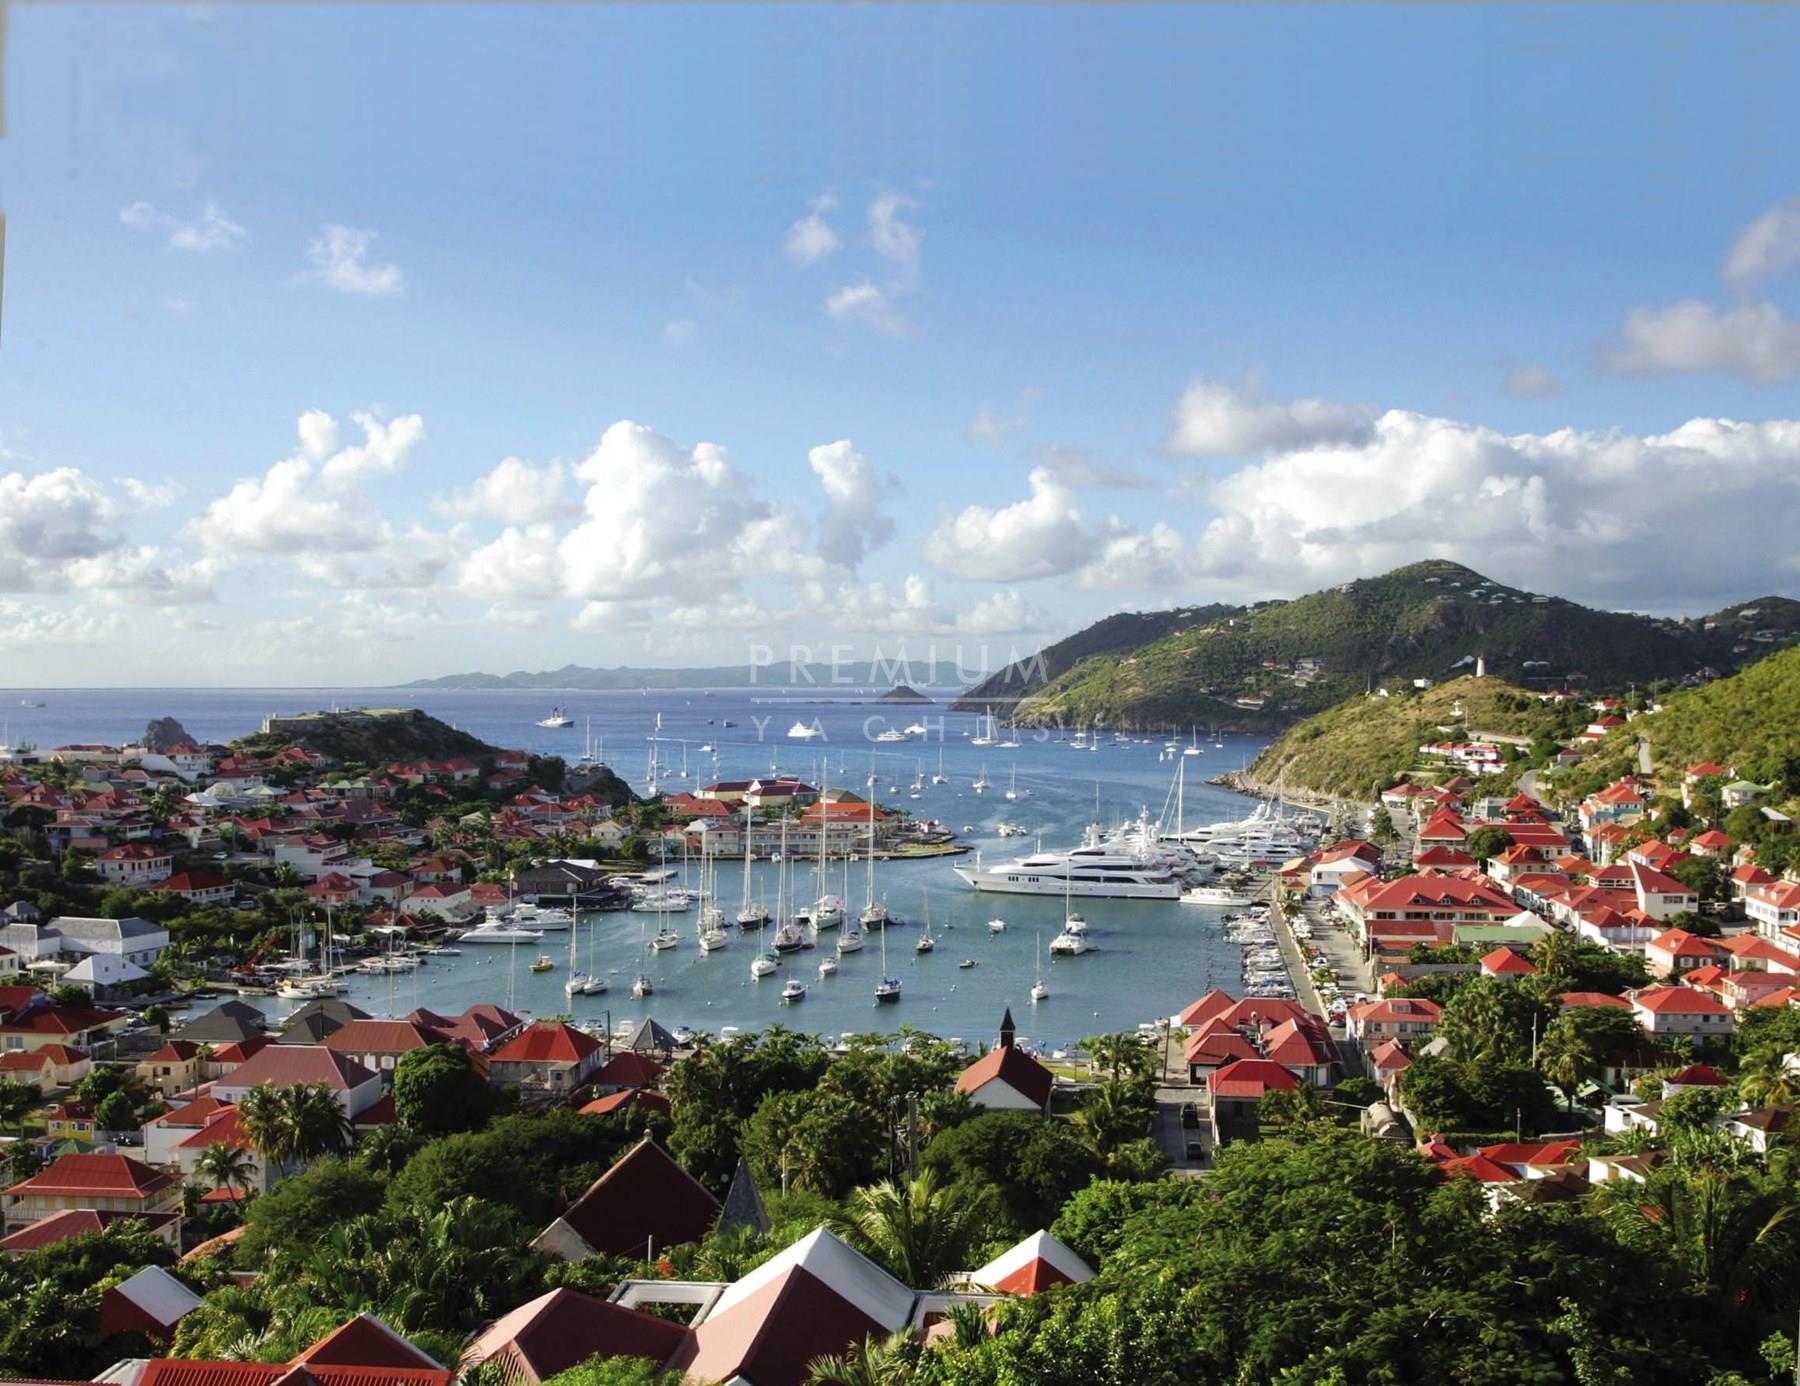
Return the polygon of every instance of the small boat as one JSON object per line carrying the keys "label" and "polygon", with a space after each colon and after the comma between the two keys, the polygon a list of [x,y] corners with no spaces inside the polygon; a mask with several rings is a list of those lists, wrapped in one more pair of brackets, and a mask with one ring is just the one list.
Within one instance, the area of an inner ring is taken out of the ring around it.
{"label": "small boat", "polygon": [[671,929],[662,929],[653,938],[650,945],[653,951],[666,951],[674,948],[679,945],[680,938],[679,934]]}
{"label": "small boat", "polygon": [[807,990],[806,985],[797,978],[790,978],[784,985],[779,998],[783,1004],[794,1004],[802,1001],[806,998]]}
{"label": "small boat", "polygon": [[653,983],[646,973],[640,973],[633,983],[631,990],[634,998],[642,999],[651,996],[654,991]]}
{"label": "small boat", "polygon": [[610,982],[604,975],[594,975],[588,977],[583,984],[582,991],[583,995],[596,995],[606,993],[609,989]]}
{"label": "small boat", "polygon": [[1050,950],[1053,955],[1078,956],[1089,951],[1089,945],[1083,933],[1070,932],[1066,929],[1051,942]]}
{"label": "small boat", "polygon": [[834,957],[827,957],[818,965],[818,974],[822,979],[834,975],[839,969],[838,959]]}
{"label": "small boat", "polygon": [[915,941],[915,952],[921,954],[933,952],[935,948],[935,942],[929,934],[923,934]]}
{"label": "small boat", "polygon": [[564,729],[574,726],[573,719],[567,715],[563,707],[559,705],[554,707],[549,715],[537,721],[537,725],[541,727],[559,729]]}
{"label": "small boat", "polygon": [[772,941],[773,949],[777,954],[798,951],[807,946],[810,941],[806,928],[796,920],[783,924],[776,932]]}
{"label": "small boat", "polygon": [[864,933],[860,928],[848,927],[838,937],[836,948],[839,955],[863,950],[865,940]]}
{"label": "small boat", "polygon": [[541,973],[553,970],[554,964],[548,955],[540,954],[530,965],[530,971],[534,973]]}
{"label": "small boat", "polygon": [[996,917],[988,921],[987,928],[990,935],[997,935],[1005,932],[1007,927],[1004,919]]}
{"label": "small boat", "polygon": [[965,958],[959,962],[958,967],[962,970],[966,970],[971,969],[977,966],[977,961],[972,958]]}
{"label": "small boat", "polygon": [[798,720],[788,730],[787,737],[797,739],[810,739],[823,735],[822,729]]}
{"label": "small boat", "polygon": [[750,965],[750,973],[753,979],[759,979],[774,974],[778,969],[779,961],[776,955],[770,952],[764,952],[758,954],[752,961]]}

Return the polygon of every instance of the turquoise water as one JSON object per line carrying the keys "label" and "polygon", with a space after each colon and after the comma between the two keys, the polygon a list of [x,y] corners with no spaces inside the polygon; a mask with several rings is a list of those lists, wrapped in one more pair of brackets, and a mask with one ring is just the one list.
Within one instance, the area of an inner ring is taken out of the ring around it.
{"label": "turquoise water", "polygon": [[[569,935],[549,933],[541,945],[469,948],[462,957],[433,959],[412,973],[350,978],[346,999],[380,1017],[424,1006],[447,1012],[487,1000],[540,1016],[568,1013],[614,1022],[651,1015],[664,1024],[712,1030],[781,1024],[825,1034],[909,1026],[971,1040],[990,1038],[1009,1005],[1024,1035],[1050,1046],[1168,1016],[1213,986],[1238,985],[1239,951],[1220,938],[1219,911],[1156,901],[1090,900],[1076,904],[1090,922],[1090,953],[1054,960],[1046,950],[1064,915],[1060,898],[976,894],[951,873],[956,857],[878,865],[877,893],[902,922],[888,932],[889,969],[904,982],[902,1001],[877,1009],[872,994],[882,968],[878,935],[823,980],[816,964],[835,950],[835,931],[816,950],[788,955],[776,976],[754,983],[747,974],[756,936],[734,933],[729,949],[702,956],[693,941],[697,911],[670,915],[682,947],[645,958],[641,938],[657,929],[658,916],[611,912],[582,919],[581,958],[612,976],[609,994],[571,999],[562,994]],[[991,860],[1074,843],[1096,808],[1107,822],[1162,811],[1180,763],[1187,765],[1187,823],[1242,816],[1248,802],[1200,780],[1241,766],[1261,748],[1260,740],[1226,735],[1221,749],[1201,735],[1202,755],[1162,759],[1163,737],[1085,752],[1043,733],[1021,732],[1018,750],[968,745],[977,719],[935,707],[878,708],[852,699],[745,692],[575,693],[341,690],[79,690],[0,694],[15,736],[41,745],[132,739],[152,716],[174,715],[196,736],[220,741],[253,730],[263,715],[332,705],[416,705],[496,744],[579,756],[589,726],[617,771],[643,789],[656,716],[662,714],[661,759],[675,771],[669,790],[780,771],[847,784],[861,794],[873,765],[877,801],[943,822]],[[866,867],[829,863],[826,886],[860,909],[866,890]],[[890,711],[897,727],[925,721],[932,733],[906,745],[872,743]],[[722,862],[718,871],[728,920],[741,895],[742,863]],[[1040,936],[1049,1000],[1034,1006],[1027,1000]],[[777,866],[757,862],[752,891],[773,906]],[[577,726],[558,732],[533,725],[560,699]],[[805,1002],[783,1006],[778,992],[792,974],[809,985]],[[937,949],[926,956],[912,950],[927,906]],[[794,864],[798,899],[817,894],[814,867]],[[655,995],[639,1002],[628,991],[642,964],[655,983]],[[806,743],[785,736],[795,719],[818,724],[824,736]],[[540,948],[557,962],[548,974],[527,971]],[[1027,827],[1029,836],[1001,838],[995,828],[1002,821]],[[992,788],[983,796],[971,788],[984,763]],[[989,936],[986,922],[997,915],[1008,922],[1005,934]],[[928,778],[919,800],[908,798],[914,774]],[[47,702],[44,709],[18,709],[22,695]],[[941,754],[947,785],[930,785]],[[1015,770],[1020,799],[1002,797]],[[278,1014],[294,1004],[268,1000]]]}

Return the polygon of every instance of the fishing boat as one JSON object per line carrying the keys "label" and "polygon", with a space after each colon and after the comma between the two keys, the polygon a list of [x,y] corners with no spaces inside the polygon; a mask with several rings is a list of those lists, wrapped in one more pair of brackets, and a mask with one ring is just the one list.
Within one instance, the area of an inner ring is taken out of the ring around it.
{"label": "fishing boat", "polygon": [[562,706],[556,705],[549,715],[537,721],[537,725],[544,728],[565,729],[574,726],[573,719],[569,717]]}
{"label": "fishing boat", "polygon": [[780,996],[781,1004],[795,1004],[805,1000],[807,993],[807,986],[797,978],[790,978],[783,986]]}
{"label": "fishing boat", "polygon": [[554,968],[554,962],[548,955],[540,954],[530,965],[529,970],[534,973],[548,972]]}

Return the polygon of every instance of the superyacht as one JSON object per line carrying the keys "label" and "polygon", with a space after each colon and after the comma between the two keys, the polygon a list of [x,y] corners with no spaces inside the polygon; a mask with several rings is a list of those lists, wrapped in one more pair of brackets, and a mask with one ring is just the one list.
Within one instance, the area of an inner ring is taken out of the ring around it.
{"label": "superyacht", "polygon": [[984,866],[978,854],[975,865],[952,868],[967,885],[979,891],[1020,894],[1063,894],[1088,898],[1140,898],[1173,900],[1179,898],[1190,867],[1155,843],[1145,814],[1136,825],[1121,832],[1108,833],[1097,824],[1088,827],[1081,845],[1068,851],[1043,851],[996,865]]}

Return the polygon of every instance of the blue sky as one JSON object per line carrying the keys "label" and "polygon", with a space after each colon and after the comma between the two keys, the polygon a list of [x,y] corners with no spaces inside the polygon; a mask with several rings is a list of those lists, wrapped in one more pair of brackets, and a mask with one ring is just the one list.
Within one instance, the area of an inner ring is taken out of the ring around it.
{"label": "blue sky", "polygon": [[1121,607],[1292,594],[1434,553],[1510,582],[1612,605],[1685,612],[1796,586],[1790,533],[1796,513],[1800,162],[1787,92],[1800,18],[1786,9],[708,7],[15,7],[10,16],[0,183],[8,224],[0,441],[0,613],[7,660],[41,683],[384,681],[472,668],[733,662],[758,643],[1031,647]]}

